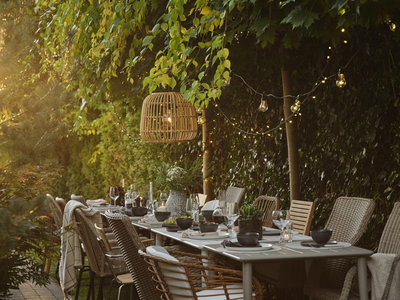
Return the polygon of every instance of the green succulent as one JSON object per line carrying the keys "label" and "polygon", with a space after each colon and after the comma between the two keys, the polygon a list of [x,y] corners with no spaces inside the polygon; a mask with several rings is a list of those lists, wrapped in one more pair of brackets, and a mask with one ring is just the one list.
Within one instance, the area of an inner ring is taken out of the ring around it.
{"label": "green succulent", "polygon": [[241,220],[247,221],[252,220],[262,220],[264,213],[262,210],[252,204],[245,204],[247,205],[243,205],[240,209]]}

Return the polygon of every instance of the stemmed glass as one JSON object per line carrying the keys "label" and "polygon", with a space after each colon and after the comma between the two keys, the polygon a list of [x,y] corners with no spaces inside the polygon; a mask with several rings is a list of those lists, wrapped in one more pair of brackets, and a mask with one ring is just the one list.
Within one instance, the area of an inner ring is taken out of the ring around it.
{"label": "stemmed glass", "polygon": [[160,193],[160,197],[161,205],[164,206],[165,206],[167,201],[168,195],[166,192],[162,192]]}
{"label": "stemmed glass", "polygon": [[283,243],[283,239],[282,238],[284,229],[290,221],[290,214],[289,210],[275,210],[274,212],[273,210],[272,217],[273,222],[281,231],[281,241],[279,242],[280,244]]}
{"label": "stemmed glass", "polygon": [[221,224],[226,222],[225,218],[227,214],[226,207],[222,206],[218,206],[213,212],[212,216],[215,223],[219,224],[218,226],[218,230],[219,232],[221,228]]}
{"label": "stemmed glass", "polygon": [[191,216],[195,222],[198,222],[198,218],[199,202],[199,198],[197,193],[193,194],[191,194],[189,198],[187,200],[186,206],[186,210]]}
{"label": "stemmed glass", "polygon": [[225,218],[228,230],[231,236],[236,236],[236,232],[234,229],[234,225],[237,219],[240,217],[239,212],[238,203],[234,202],[226,202],[226,216]]}
{"label": "stemmed glass", "polygon": [[111,199],[114,206],[116,205],[116,201],[119,197],[119,192],[118,187],[114,186],[112,186],[111,188],[110,186],[109,195],[110,199]]}

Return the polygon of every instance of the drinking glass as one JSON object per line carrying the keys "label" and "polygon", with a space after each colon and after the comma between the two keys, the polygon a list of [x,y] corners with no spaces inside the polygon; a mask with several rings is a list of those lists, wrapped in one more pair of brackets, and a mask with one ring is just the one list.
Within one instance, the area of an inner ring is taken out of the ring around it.
{"label": "drinking glass", "polygon": [[166,192],[161,192],[160,195],[160,199],[162,206],[165,206],[167,201],[168,195]]}
{"label": "drinking glass", "polygon": [[119,192],[118,187],[114,186],[112,186],[111,188],[110,186],[109,195],[110,199],[112,200],[112,204],[115,205],[116,205],[116,201],[119,197]]}
{"label": "drinking glass", "polygon": [[284,243],[283,235],[283,231],[286,226],[290,221],[290,214],[289,210],[275,210],[274,212],[273,210],[272,217],[273,222],[281,231],[281,239],[279,243],[281,244]]}
{"label": "drinking glass", "polygon": [[226,190],[219,190],[218,192],[218,196],[219,204],[221,207],[225,207],[226,205]]}
{"label": "drinking glass", "polygon": [[238,203],[234,202],[226,202],[226,219],[227,226],[230,236],[231,234],[234,238],[236,236],[235,225],[234,225],[238,218],[240,217],[239,212]]}
{"label": "drinking glass", "polygon": [[226,216],[226,208],[221,206],[220,206],[214,210],[213,213],[213,219],[215,223],[219,224],[218,229],[219,232],[221,228],[221,224],[226,222],[225,218]]}
{"label": "drinking glass", "polygon": [[191,216],[195,222],[198,222],[198,218],[199,202],[199,198],[197,193],[193,194],[191,194],[189,198],[187,200],[186,206],[186,210]]}

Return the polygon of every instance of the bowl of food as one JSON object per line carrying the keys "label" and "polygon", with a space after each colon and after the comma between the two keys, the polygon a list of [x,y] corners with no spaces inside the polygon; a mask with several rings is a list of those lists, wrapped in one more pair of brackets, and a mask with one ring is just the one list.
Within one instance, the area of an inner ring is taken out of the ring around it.
{"label": "bowl of food", "polygon": [[204,224],[199,224],[199,229],[201,233],[212,232],[216,232],[218,229],[218,224],[214,223],[202,223]]}
{"label": "bowl of food", "polygon": [[157,221],[162,222],[163,222],[170,217],[171,213],[172,212],[162,211],[155,211],[155,213],[154,213],[157,220]]}
{"label": "bowl of food", "polygon": [[185,230],[189,228],[193,225],[193,219],[188,217],[178,217],[180,218],[176,218],[176,223],[179,227],[181,230]]}
{"label": "bowl of food", "polygon": [[332,235],[332,229],[318,229],[310,231],[310,234],[312,238],[317,244],[324,245],[329,241]]}
{"label": "bowl of food", "polygon": [[238,233],[237,235],[237,239],[239,243],[243,246],[248,247],[253,247],[258,245],[259,233],[255,232],[244,232],[242,233]]}
{"label": "bowl of food", "polygon": [[147,214],[147,209],[146,207],[142,207],[138,206],[140,207],[132,207],[132,212],[134,216],[145,216],[143,215]]}

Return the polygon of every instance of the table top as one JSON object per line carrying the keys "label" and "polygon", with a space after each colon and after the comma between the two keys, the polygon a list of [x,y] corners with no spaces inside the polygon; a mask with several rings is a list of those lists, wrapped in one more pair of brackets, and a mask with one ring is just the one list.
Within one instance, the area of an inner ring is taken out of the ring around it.
{"label": "table top", "polygon": [[297,249],[292,249],[284,245],[277,251],[274,249],[270,251],[252,252],[240,253],[242,252],[228,252],[222,248],[220,244],[209,244],[204,246],[205,249],[212,251],[242,262],[252,262],[274,260],[288,260],[311,259],[328,258],[351,257],[367,257],[373,254],[373,251],[353,246],[342,248],[333,248],[325,249],[313,248],[301,250]]}

